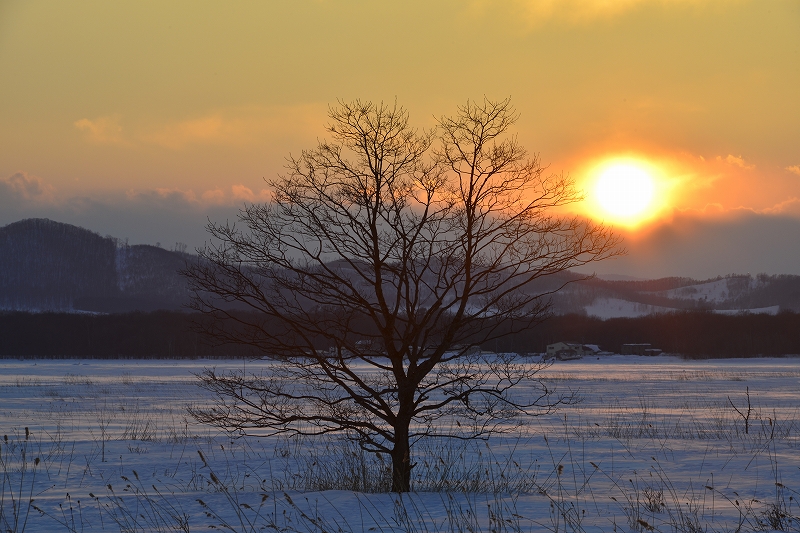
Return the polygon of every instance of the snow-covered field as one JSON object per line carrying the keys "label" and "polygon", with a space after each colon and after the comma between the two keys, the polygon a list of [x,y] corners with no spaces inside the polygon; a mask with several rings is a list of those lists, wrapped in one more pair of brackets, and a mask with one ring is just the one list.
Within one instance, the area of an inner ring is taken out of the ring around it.
{"label": "snow-covered field", "polygon": [[231,531],[725,531],[800,530],[800,358],[744,360],[687,361],[669,357],[615,356],[557,363],[545,371],[549,386],[577,392],[580,402],[526,422],[521,431],[482,442],[426,442],[415,450],[414,493],[405,496],[370,493],[387,476],[384,460],[360,454],[353,445],[330,438],[318,441],[271,438],[233,439],[196,424],[185,413],[186,406],[210,401],[195,384],[193,373],[212,366],[262,371],[268,362],[1,360],[0,368],[0,474],[2,481],[0,530],[43,532],[60,531],[203,531],[213,528]]}

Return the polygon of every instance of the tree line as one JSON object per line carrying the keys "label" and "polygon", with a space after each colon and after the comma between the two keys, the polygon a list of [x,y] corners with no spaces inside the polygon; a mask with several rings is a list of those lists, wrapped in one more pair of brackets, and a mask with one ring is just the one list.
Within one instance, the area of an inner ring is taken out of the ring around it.
{"label": "tree line", "polygon": [[735,358],[800,354],[800,314],[792,312],[782,312],[776,315],[758,314],[723,315],[707,311],[687,311],[632,318],[620,318],[604,320],[592,317],[577,315],[555,316],[523,334],[507,339],[503,349],[521,350],[528,346],[535,347],[535,351],[543,351],[547,344],[562,341],[571,341],[599,345],[603,350],[619,353],[624,343],[649,343],[655,348],[689,358]]}
{"label": "tree line", "polygon": [[14,357],[123,359],[128,358],[186,359],[197,358],[235,358],[254,357],[258,355],[249,348],[239,345],[218,346],[210,343],[195,329],[201,318],[192,314],[176,311],[157,311],[148,313],[140,312],[100,315],[65,313],[36,313],[14,312],[0,313],[0,357],[9,358]]}
{"label": "tree line", "polygon": [[[691,358],[715,358],[771,356],[800,353],[800,314],[787,312],[773,316],[752,314],[738,315],[723,315],[706,312],[686,312],[634,318],[625,318],[604,320],[580,315],[552,316],[536,326],[483,346],[484,351],[514,351],[522,354],[544,352],[548,344],[560,341],[571,341],[598,345],[604,350],[618,353],[625,343],[648,343],[667,352]],[[0,357],[129,358],[184,358],[259,357],[264,355],[253,348],[238,344],[212,344],[199,331],[207,319],[196,313],[158,311],[103,315],[52,313],[0,313]],[[325,350],[324,340],[320,339],[318,349]]]}

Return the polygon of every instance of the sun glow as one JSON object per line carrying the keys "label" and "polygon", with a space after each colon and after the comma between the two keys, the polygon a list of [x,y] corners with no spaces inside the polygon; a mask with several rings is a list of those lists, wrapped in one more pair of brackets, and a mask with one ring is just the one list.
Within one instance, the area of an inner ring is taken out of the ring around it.
{"label": "sun glow", "polygon": [[590,214],[594,217],[602,219],[614,224],[635,227],[652,218],[663,208],[663,196],[660,191],[662,182],[659,169],[647,162],[635,159],[613,159],[602,162],[589,172],[589,178],[586,184]]}
{"label": "sun glow", "polygon": [[616,164],[605,170],[598,179],[595,190],[600,205],[610,214],[614,216],[627,218],[640,216],[652,203],[654,188],[652,179],[643,169],[627,164]]}

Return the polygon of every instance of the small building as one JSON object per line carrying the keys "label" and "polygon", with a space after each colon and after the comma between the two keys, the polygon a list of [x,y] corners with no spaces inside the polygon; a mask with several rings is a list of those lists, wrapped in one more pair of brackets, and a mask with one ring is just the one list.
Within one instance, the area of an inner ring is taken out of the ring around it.
{"label": "small building", "polygon": [[545,359],[553,359],[564,360],[577,359],[586,356],[596,355],[600,353],[600,349],[597,345],[568,342],[559,342],[547,345],[547,351],[545,355]]}
{"label": "small building", "polygon": [[657,348],[653,348],[650,343],[631,343],[627,344],[623,344],[621,350],[621,355],[657,356],[661,354],[662,350]]}

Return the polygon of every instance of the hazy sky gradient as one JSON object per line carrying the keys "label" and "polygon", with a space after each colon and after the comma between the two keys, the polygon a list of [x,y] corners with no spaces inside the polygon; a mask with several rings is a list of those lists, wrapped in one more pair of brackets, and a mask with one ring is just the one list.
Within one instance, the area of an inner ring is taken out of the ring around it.
{"label": "hazy sky gradient", "polygon": [[655,165],[661,172],[663,204],[653,221],[629,236],[629,257],[596,267],[598,271],[645,276],[676,275],[708,276],[733,272],[800,273],[800,3],[796,0],[508,0],[371,2],[366,1],[146,2],[0,0],[0,225],[30,216],[45,216],[138,242],[202,244],[204,220],[233,217],[242,202],[266,199],[264,178],[280,173],[286,156],[312,146],[324,133],[327,106],[339,99],[396,100],[410,111],[412,122],[424,128],[468,99],[511,97],[521,116],[516,129],[520,141],[557,172],[567,172],[581,185],[594,165],[612,156],[631,155]]}

